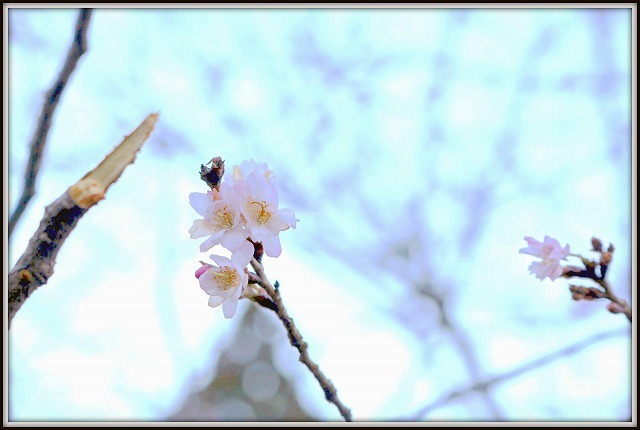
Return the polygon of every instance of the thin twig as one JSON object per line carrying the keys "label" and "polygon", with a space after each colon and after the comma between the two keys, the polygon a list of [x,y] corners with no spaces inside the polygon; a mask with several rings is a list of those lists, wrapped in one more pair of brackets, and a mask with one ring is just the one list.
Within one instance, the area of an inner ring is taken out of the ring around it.
{"label": "thin twig", "polygon": [[[632,310],[628,302],[618,297],[613,291],[605,277],[608,265],[611,261],[611,255],[613,251],[613,246],[611,245],[606,253],[600,249],[601,257],[601,261],[599,262],[588,259],[581,255],[573,253],[569,255],[579,258],[585,266],[585,269],[575,266],[568,266],[564,267],[562,276],[566,278],[574,277],[578,277],[590,279],[597,283],[603,290],[599,292],[600,294],[596,294],[597,297],[583,297],[579,295],[573,298],[582,299],[592,299],[603,298],[608,299],[617,306],[608,309],[613,313],[623,313],[631,323],[632,321]],[[597,266],[600,266],[600,273],[595,272]],[[606,256],[606,262],[604,262],[604,256]],[[599,240],[595,238],[591,240]],[[575,289],[575,286],[570,287]]]}
{"label": "thin twig", "polygon": [[308,350],[308,345],[303,339],[292,318],[289,316],[279,293],[275,288],[268,280],[264,271],[263,265],[254,258],[251,261],[251,265],[260,279],[259,285],[265,289],[277,307],[276,312],[286,329],[291,343],[299,352],[299,361],[303,363],[311,372],[317,380],[324,392],[327,401],[334,404],[338,409],[345,421],[352,421],[351,412],[338,398],[337,391],[333,384],[324,374],[316,363],[309,357]]}
{"label": "thin twig", "polygon": [[632,321],[632,311],[630,306],[625,300],[621,299],[613,292],[608,283],[604,278],[600,279],[596,279],[596,281],[603,289],[605,294],[604,297],[609,299],[611,302],[615,303],[621,307],[622,311],[631,323]]}
{"label": "thin twig", "polygon": [[552,363],[569,355],[577,353],[599,342],[628,333],[628,329],[617,329],[593,335],[585,339],[533,360],[512,370],[490,378],[475,383],[462,389],[455,390],[441,397],[435,401],[421,408],[410,420],[417,421],[434,410],[456,399],[475,391],[486,391],[492,386],[515,378],[525,373]]}
{"label": "thin twig", "polygon": [[35,185],[48,135],[54,113],[63,92],[71,75],[75,69],[79,58],[87,51],[87,32],[92,9],[81,9],[76,23],[74,40],[70,47],[64,64],[53,87],[48,91],[30,146],[30,152],[25,173],[25,181],[21,196],[9,220],[8,227],[8,235],[11,236],[13,230],[35,193]]}

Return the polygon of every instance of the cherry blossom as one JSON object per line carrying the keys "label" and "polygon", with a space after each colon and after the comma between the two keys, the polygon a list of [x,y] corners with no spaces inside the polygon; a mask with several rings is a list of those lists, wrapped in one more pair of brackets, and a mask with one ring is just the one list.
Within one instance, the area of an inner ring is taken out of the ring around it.
{"label": "cherry blossom", "polygon": [[553,281],[562,275],[563,268],[559,260],[566,260],[570,253],[570,248],[568,244],[563,248],[557,240],[546,235],[542,243],[533,238],[528,236],[523,239],[528,243],[528,247],[520,249],[519,253],[528,254],[542,259],[542,261],[532,262],[529,268],[530,273],[535,275],[538,279],[542,280],[548,277]]}
{"label": "cherry blossom", "polygon": [[233,252],[238,250],[246,244],[247,231],[243,228],[244,220],[238,207],[237,197],[233,191],[232,186],[227,183],[221,183],[219,192],[215,190],[207,193],[190,193],[189,200],[191,205],[204,219],[195,220],[189,230],[190,236],[193,239],[209,236],[200,246],[200,251],[204,252],[219,244]]}
{"label": "cherry blossom", "polygon": [[244,270],[253,256],[253,249],[250,247],[232,254],[231,259],[218,255],[211,255],[210,257],[217,266],[206,264],[199,268],[195,273],[196,278],[198,278],[200,286],[210,297],[208,303],[209,307],[216,307],[222,305],[223,313],[225,318],[230,319],[235,315],[239,298],[247,288],[248,284],[248,275]]}
{"label": "cherry blossom", "polygon": [[249,237],[255,242],[262,242],[266,254],[271,257],[279,257],[282,251],[279,233],[292,227],[295,229],[297,220],[293,210],[284,208],[278,209],[278,194],[274,182],[255,172],[248,175],[244,181],[239,181],[234,184],[234,188],[240,196],[241,202],[240,208],[246,222],[245,227],[249,233]]}

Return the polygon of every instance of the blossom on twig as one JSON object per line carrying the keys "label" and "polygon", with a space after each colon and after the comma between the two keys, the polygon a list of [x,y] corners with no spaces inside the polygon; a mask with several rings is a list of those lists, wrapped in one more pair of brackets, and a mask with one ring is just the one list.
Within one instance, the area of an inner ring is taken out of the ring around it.
{"label": "blossom on twig", "polygon": [[563,269],[560,260],[566,260],[570,253],[570,248],[568,244],[563,248],[557,240],[546,235],[542,243],[531,237],[528,236],[523,239],[528,242],[528,247],[519,249],[519,253],[528,254],[543,259],[540,261],[532,262],[529,268],[530,273],[534,274],[538,279],[543,280],[547,277],[553,281],[562,275]]}
{"label": "blossom on twig", "polygon": [[210,296],[208,303],[210,307],[216,307],[222,304],[223,314],[228,320],[234,316],[237,308],[237,304],[239,299],[248,286],[248,275],[244,269],[249,263],[252,257],[252,249],[247,249],[231,254],[231,259],[221,256],[212,254],[210,257],[217,266],[207,264],[198,269],[195,274],[199,281],[200,287]]}

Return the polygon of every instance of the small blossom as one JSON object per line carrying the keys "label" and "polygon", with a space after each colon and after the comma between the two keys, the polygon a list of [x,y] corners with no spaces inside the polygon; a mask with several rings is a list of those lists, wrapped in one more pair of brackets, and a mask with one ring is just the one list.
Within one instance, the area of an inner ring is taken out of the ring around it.
{"label": "small blossom", "polygon": [[200,251],[205,252],[214,246],[220,244],[232,252],[240,249],[247,236],[247,232],[243,227],[244,221],[238,208],[237,198],[230,184],[221,183],[219,192],[215,190],[207,193],[190,193],[189,200],[191,205],[204,219],[195,220],[189,230],[190,236],[193,239],[209,236],[200,246]]}
{"label": "small blossom", "polygon": [[279,237],[279,233],[292,227],[295,229],[297,220],[294,211],[290,209],[278,209],[278,194],[274,183],[264,176],[255,172],[248,175],[245,181],[236,182],[233,187],[241,197],[241,203],[240,208],[246,222],[245,228],[249,231],[249,237],[255,242],[262,242],[266,254],[271,257],[279,257],[282,251]]}
{"label": "small blossom", "polygon": [[231,259],[217,255],[211,255],[210,257],[217,266],[209,265],[204,265],[196,271],[196,277],[198,278],[200,286],[210,297],[208,303],[210,307],[222,306],[224,316],[228,319],[232,318],[236,312],[238,300],[246,289],[248,284],[248,276],[244,269],[248,264],[252,256],[252,247],[242,249],[242,251],[231,254]]}
{"label": "small blossom", "polygon": [[548,277],[553,281],[562,275],[563,269],[560,260],[566,259],[570,252],[570,248],[567,244],[563,249],[557,240],[546,235],[544,241],[540,242],[533,238],[528,236],[523,239],[528,242],[528,247],[520,249],[520,253],[532,255],[542,259],[542,261],[532,262],[529,268],[530,273],[535,275],[538,279],[542,280]]}

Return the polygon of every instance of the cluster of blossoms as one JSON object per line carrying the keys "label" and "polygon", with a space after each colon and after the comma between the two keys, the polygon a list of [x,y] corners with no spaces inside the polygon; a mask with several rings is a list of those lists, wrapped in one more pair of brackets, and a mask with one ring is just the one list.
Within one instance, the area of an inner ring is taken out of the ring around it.
{"label": "cluster of blossoms", "polygon": [[544,241],[540,242],[533,238],[528,236],[523,239],[528,243],[528,247],[520,249],[520,253],[532,255],[541,259],[541,261],[532,262],[529,267],[530,273],[535,275],[538,279],[543,280],[547,277],[552,281],[563,275],[563,267],[560,263],[561,260],[566,260],[570,253],[570,248],[568,244],[563,248],[557,240],[548,236],[544,236]]}
{"label": "cluster of blossoms", "polygon": [[255,249],[254,244],[261,243],[265,253],[271,257],[279,257],[282,251],[279,233],[292,227],[295,229],[297,220],[293,209],[278,209],[278,195],[274,176],[265,163],[257,163],[253,160],[249,160],[233,167],[231,175],[227,173],[217,189],[204,193],[193,192],[189,196],[189,201],[194,210],[204,218],[195,220],[189,231],[191,239],[208,237],[200,246],[200,251],[205,252],[219,244],[231,252],[231,259],[213,253],[210,257],[216,265],[204,264],[195,273],[201,287],[209,296],[209,306],[214,307],[221,305],[225,318],[232,318],[235,314],[239,298],[259,294],[266,294],[252,284],[248,284],[249,277],[245,269],[253,257]]}

